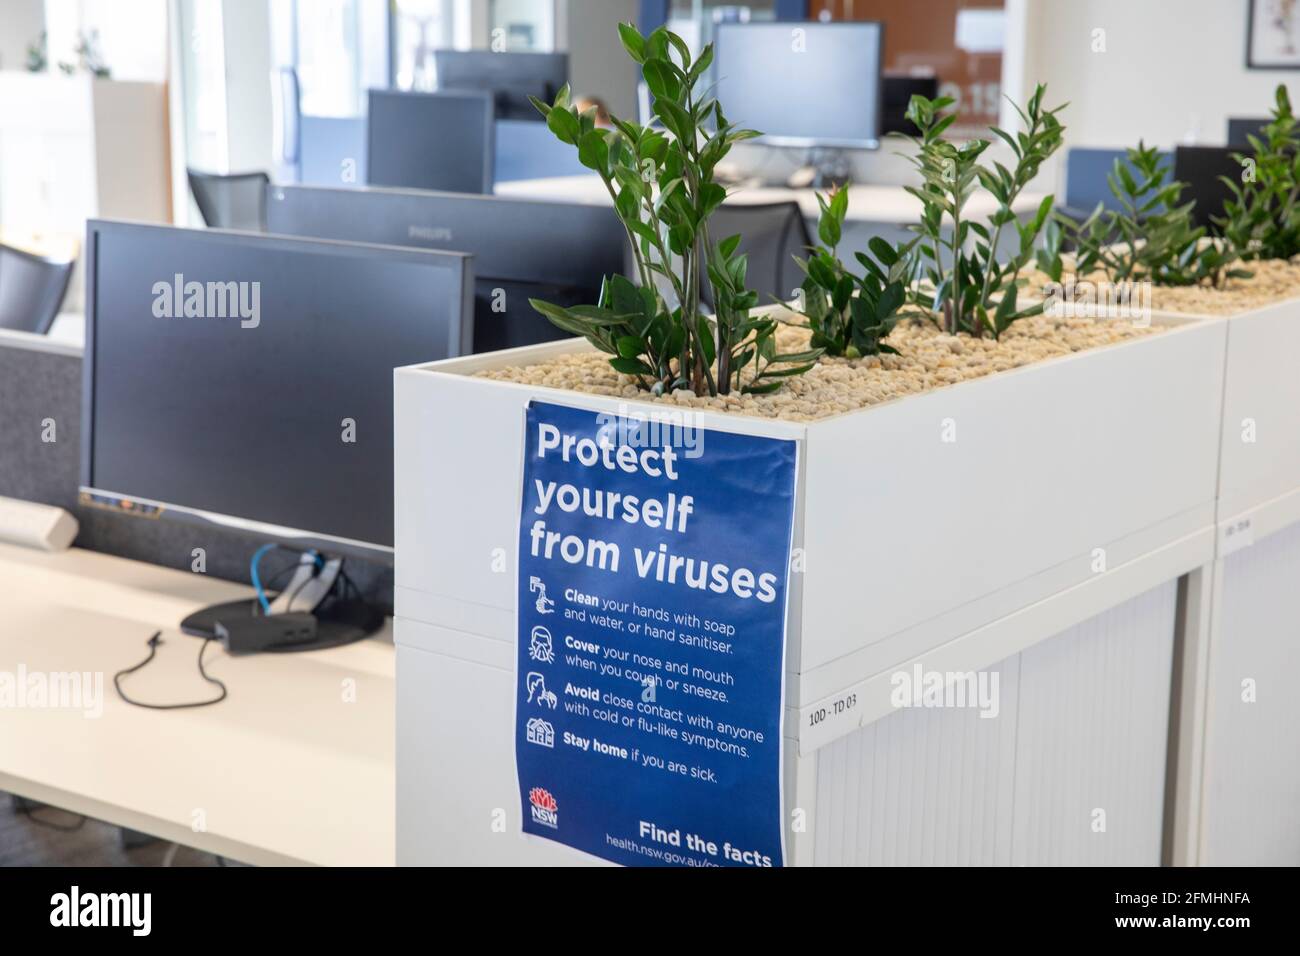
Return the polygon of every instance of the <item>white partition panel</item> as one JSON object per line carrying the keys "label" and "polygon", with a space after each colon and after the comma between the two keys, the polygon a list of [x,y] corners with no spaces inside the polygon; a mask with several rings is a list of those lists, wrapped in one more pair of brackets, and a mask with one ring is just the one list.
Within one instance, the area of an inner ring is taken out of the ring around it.
{"label": "white partition panel", "polygon": [[1300,694],[1296,694],[1295,679],[1300,672],[1300,524],[1295,524],[1227,557],[1221,566],[1222,584],[1217,629],[1210,664],[1202,865],[1300,865]]}
{"label": "white partition panel", "polygon": [[1015,865],[1160,865],[1166,768],[1167,735],[1176,608],[1176,582],[1170,582],[1022,653],[1016,776]]}
{"label": "white partition panel", "polygon": [[[981,718],[978,708],[904,710],[877,721],[816,751],[815,863],[825,865],[1156,865],[1160,864],[1170,684],[1176,608],[1176,583],[1171,581],[999,663],[989,671],[999,675],[999,712],[997,718]],[[1105,831],[1095,830],[1095,810],[1105,810]]]}
{"label": "white partition panel", "polygon": [[911,709],[892,714],[818,750],[815,828],[815,864],[832,866],[947,865],[1006,866],[1011,860],[1018,655],[989,670],[999,678],[999,711],[996,717],[983,719],[975,709]]}

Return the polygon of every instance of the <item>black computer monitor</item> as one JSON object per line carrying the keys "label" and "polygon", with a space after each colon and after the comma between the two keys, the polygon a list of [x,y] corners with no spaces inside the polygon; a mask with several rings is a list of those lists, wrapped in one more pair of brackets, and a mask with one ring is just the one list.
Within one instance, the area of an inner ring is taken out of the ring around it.
{"label": "black computer monitor", "polygon": [[879,146],[881,105],[882,24],[870,21],[721,23],[715,29],[715,60],[716,94],[731,122],[764,133],[764,141],[778,145],[874,148]]}
{"label": "black computer monitor", "polygon": [[432,55],[438,90],[474,90],[489,93],[493,98],[498,119],[544,120],[530,102],[530,94],[549,104],[568,81],[568,53],[507,52],[446,50],[436,50]]}
{"label": "black computer monitor", "polygon": [[920,131],[906,116],[907,110],[913,96],[919,95],[929,99],[938,98],[939,82],[936,76],[918,77],[906,75],[885,75],[882,80],[881,134],[900,133],[915,135]]}
{"label": "black computer monitor", "polygon": [[468,252],[473,254],[476,274],[474,352],[484,352],[570,337],[531,308],[530,296],[565,305],[596,303],[603,276],[622,271],[627,240],[617,219],[607,207],[399,189],[353,189],[271,185],[267,192],[269,232]]}
{"label": "black computer monitor", "polygon": [[1227,146],[1239,149],[1250,149],[1249,136],[1261,137],[1263,128],[1271,122],[1268,117],[1262,118],[1229,118],[1227,129]]}
{"label": "black computer monitor", "polygon": [[369,90],[367,130],[367,183],[378,185],[482,194],[492,192],[494,155],[494,111],[491,97],[487,93],[468,91],[430,93]]}
{"label": "black computer monitor", "polygon": [[83,502],[150,518],[170,518],[246,532],[272,541],[391,563],[393,544],[393,369],[459,355],[472,336],[472,258],[463,254],[242,233],[90,220],[84,254],[87,279],[81,487]]}
{"label": "black computer monitor", "polygon": [[1192,217],[1196,225],[1215,230],[1212,219],[1223,216],[1225,202],[1231,197],[1231,192],[1222,177],[1239,182],[1242,174],[1242,165],[1234,156],[1242,152],[1239,148],[1202,146],[1180,146],[1174,150],[1173,179],[1186,185],[1180,196],[1180,202],[1195,201]]}

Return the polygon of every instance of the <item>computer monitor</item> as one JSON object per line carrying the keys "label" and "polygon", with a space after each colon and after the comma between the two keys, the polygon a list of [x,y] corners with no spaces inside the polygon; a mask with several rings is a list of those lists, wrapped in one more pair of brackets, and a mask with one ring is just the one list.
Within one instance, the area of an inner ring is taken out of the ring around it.
{"label": "computer monitor", "polygon": [[1249,136],[1262,137],[1262,130],[1271,121],[1266,117],[1261,118],[1229,118],[1227,128],[1227,146],[1239,149],[1250,149]]}
{"label": "computer monitor", "polygon": [[244,532],[279,543],[391,563],[393,550],[393,369],[462,354],[472,336],[472,259],[465,254],[221,231],[91,220],[84,253],[87,279],[81,486],[83,502],[146,518],[168,518]]}
{"label": "computer monitor", "polygon": [[369,90],[367,132],[367,183],[377,185],[482,194],[492,192],[494,153],[494,112],[491,98],[487,93],[468,91],[430,93]]}
{"label": "computer monitor", "polygon": [[[764,141],[778,145],[871,148],[879,147],[881,106],[882,24],[870,21],[812,22],[720,23],[715,29],[715,62],[716,92],[729,121],[764,134]],[[791,31],[797,29],[803,32],[796,38]]]}
{"label": "computer monitor", "polygon": [[490,93],[493,98],[498,118],[539,121],[544,119],[533,106],[529,99],[530,94],[549,104],[568,81],[568,53],[498,52],[482,50],[435,50],[432,55],[438,90],[472,90]]}
{"label": "computer monitor", "polygon": [[533,310],[527,299],[538,298],[564,305],[596,303],[604,276],[622,271],[628,241],[618,220],[607,207],[600,206],[396,189],[339,189],[273,185],[268,188],[268,228],[269,232],[473,253],[476,277],[475,296],[474,352],[485,352],[571,337]]}
{"label": "computer monitor", "polygon": [[936,76],[917,77],[906,75],[885,75],[882,80],[881,134],[898,133],[916,135],[920,131],[906,116],[912,96],[919,95],[931,100],[938,97],[939,83]]}
{"label": "computer monitor", "polygon": [[1192,217],[1196,225],[1215,230],[1212,218],[1223,217],[1224,204],[1232,195],[1222,177],[1239,182],[1242,174],[1242,165],[1234,156],[1242,152],[1238,147],[1180,146],[1174,150],[1173,179],[1186,185],[1180,196],[1180,203],[1195,200]]}

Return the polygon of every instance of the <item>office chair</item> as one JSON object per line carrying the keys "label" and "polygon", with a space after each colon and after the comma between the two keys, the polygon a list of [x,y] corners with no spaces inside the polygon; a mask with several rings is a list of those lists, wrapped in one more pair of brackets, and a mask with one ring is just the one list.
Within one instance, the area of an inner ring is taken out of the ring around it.
{"label": "office chair", "polygon": [[[1077,221],[1085,219],[1100,202],[1107,209],[1119,209],[1119,204],[1110,189],[1108,179],[1116,159],[1126,162],[1127,149],[1075,147],[1068,150],[1066,156],[1065,189],[1064,203],[1059,206],[1061,212]],[[1168,167],[1171,162],[1170,153],[1162,153],[1162,162]]]}
{"label": "office chair", "polygon": [[[737,234],[741,235],[738,251],[748,256],[747,287],[760,293],[760,304],[767,304],[773,299],[789,301],[803,280],[803,274],[793,257],[806,258],[813,244],[800,205],[795,200],[764,204],[723,204],[711,216],[709,222],[710,237],[715,241]],[[713,306],[712,294],[706,271],[702,268],[701,297],[705,304]]]}
{"label": "office chair", "polygon": [[59,312],[65,297],[73,270],[75,261],[40,256],[0,244],[0,329],[9,329],[46,334]]}
{"label": "office chair", "polygon": [[225,175],[205,173],[192,169],[186,169],[190,187],[205,222],[208,227],[265,232],[265,188],[270,182],[269,175],[261,172]]}
{"label": "office chair", "polygon": [[1173,178],[1185,185],[1180,198],[1181,202],[1195,201],[1191,215],[1194,226],[1205,226],[1213,234],[1218,234],[1219,230],[1212,220],[1224,215],[1224,205],[1233,195],[1224,179],[1239,181],[1242,174],[1242,164],[1233,157],[1239,153],[1251,154],[1248,147],[1244,150],[1232,147],[1192,146],[1178,145],[1175,150],[1173,164]]}

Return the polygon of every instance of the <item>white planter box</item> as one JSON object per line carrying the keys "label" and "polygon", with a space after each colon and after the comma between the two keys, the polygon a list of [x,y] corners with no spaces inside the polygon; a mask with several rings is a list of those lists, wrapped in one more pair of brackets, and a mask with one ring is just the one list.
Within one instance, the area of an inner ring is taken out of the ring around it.
{"label": "white planter box", "polygon": [[[794,544],[806,554],[806,573],[792,575],[787,666],[788,806],[813,795],[816,749],[891,713],[889,676],[902,666],[959,672],[988,667],[1208,562],[1212,558],[1226,322],[1168,317],[1160,334],[1003,373],[807,425],[701,413],[704,427],[794,439],[801,443]],[[492,849],[486,824],[460,816],[493,800],[518,824],[510,727],[514,681],[515,568],[525,409],[531,399],[617,412],[620,400],[473,378],[480,369],[539,361],[582,346],[563,342],[396,371],[396,639],[399,645],[399,847],[405,818],[415,832],[434,827],[450,860],[503,852],[518,862],[522,845]],[[463,799],[450,794],[473,777],[490,788],[454,808],[431,805]],[[490,727],[465,728],[468,707],[500,715]],[[792,841],[791,862],[810,861],[810,841]],[[549,863],[562,849],[534,851],[529,840],[526,859]],[[956,426],[956,442],[940,440],[948,419]],[[424,682],[442,673],[437,691]],[[505,555],[505,572],[492,568]]]}

